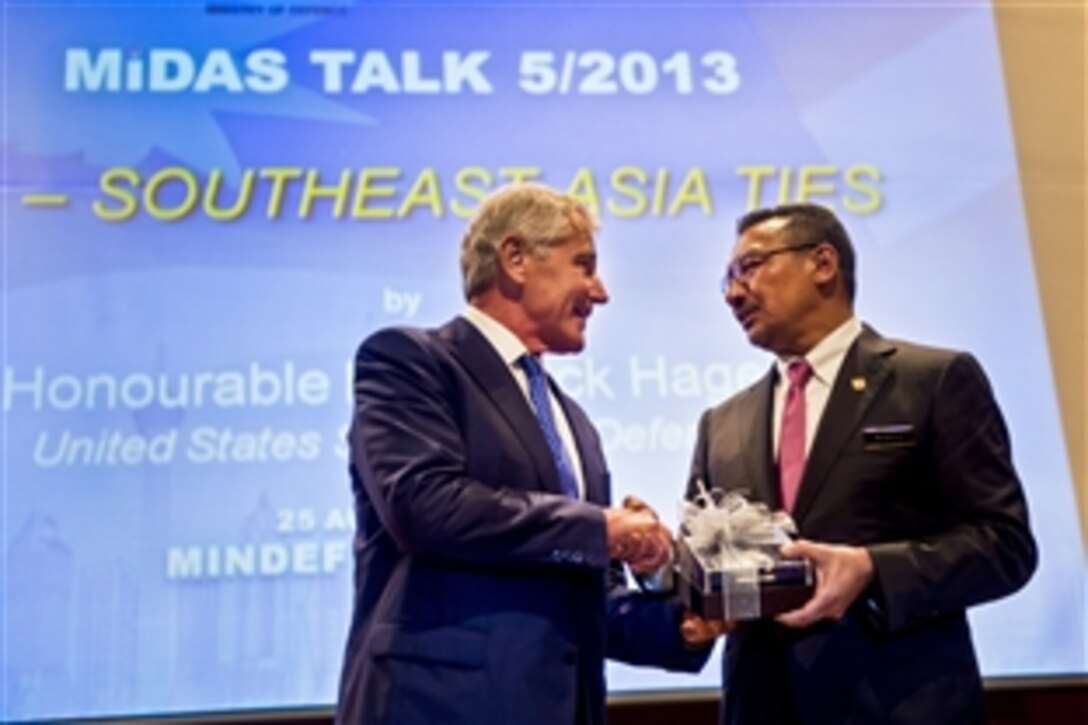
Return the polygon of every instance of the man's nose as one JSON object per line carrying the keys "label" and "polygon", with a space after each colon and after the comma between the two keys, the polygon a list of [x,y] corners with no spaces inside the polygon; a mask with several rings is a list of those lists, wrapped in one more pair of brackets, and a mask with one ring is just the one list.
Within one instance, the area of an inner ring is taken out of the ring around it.
{"label": "man's nose", "polygon": [[724,295],[726,303],[734,309],[742,303],[747,291],[745,286],[739,279],[732,277],[726,277],[724,283]]}
{"label": "man's nose", "polygon": [[609,300],[609,294],[602,279],[598,276],[594,278],[594,282],[591,288],[591,298],[595,304],[606,304]]}

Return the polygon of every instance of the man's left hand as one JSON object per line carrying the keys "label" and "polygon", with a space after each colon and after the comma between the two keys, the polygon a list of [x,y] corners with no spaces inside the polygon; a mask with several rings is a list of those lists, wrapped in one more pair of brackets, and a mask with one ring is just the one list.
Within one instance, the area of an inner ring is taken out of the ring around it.
{"label": "man's left hand", "polygon": [[787,626],[799,628],[808,626],[825,619],[838,620],[874,578],[874,568],[871,556],[866,549],[859,547],[823,544],[804,540],[784,544],[781,551],[785,558],[806,558],[813,562],[816,572],[816,586],[812,598],[802,607],[777,616],[775,620]]}
{"label": "man's left hand", "polygon": [[716,620],[706,620],[689,611],[685,611],[681,623],[681,635],[686,646],[693,649],[700,649],[711,644],[719,637],[733,629],[735,623],[730,621]]}

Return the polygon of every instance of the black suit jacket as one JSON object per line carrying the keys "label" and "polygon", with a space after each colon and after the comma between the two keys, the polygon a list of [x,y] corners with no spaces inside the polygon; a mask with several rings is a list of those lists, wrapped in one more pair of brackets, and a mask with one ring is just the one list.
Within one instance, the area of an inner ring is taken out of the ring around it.
{"label": "black suit jacket", "polygon": [[603,723],[605,691],[603,658],[608,655],[636,663],[695,670],[706,658],[686,652],[679,636],[679,605],[635,596],[622,588],[622,569],[608,560],[602,507],[610,503],[609,476],[597,434],[580,407],[552,384],[568,418],[581,457],[586,501],[563,496],[555,466],[530,405],[496,351],[468,321],[458,318],[436,330],[387,329],[363,342],[356,359],[355,417],[349,437],[357,520],[354,614],[345,657],[337,715],[337,723],[466,723]]}
{"label": "black suit jacket", "polygon": [[[816,541],[864,546],[873,554],[875,581],[843,619],[796,632],[769,621],[745,623],[728,636],[723,664],[724,721],[743,725],[803,723],[966,723],[983,721],[981,683],[965,614],[966,607],[1008,594],[1026,583],[1037,561],[1021,486],[1012,463],[1006,427],[983,371],[971,355],[884,339],[867,326],[845,357],[811,446],[793,514],[802,537]],[[772,450],[772,395],[776,373],[773,368],[767,376],[701,417],[688,496],[698,478],[714,488],[738,490],[777,509],[780,503]]]}

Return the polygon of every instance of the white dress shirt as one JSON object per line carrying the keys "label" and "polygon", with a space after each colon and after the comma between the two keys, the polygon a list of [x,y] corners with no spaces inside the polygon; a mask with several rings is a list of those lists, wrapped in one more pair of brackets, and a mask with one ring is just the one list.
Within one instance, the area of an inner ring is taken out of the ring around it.
{"label": "white dress shirt", "polygon": [[[468,305],[461,315],[481,333],[502,359],[525,397],[531,409],[533,405],[529,392],[527,376],[519,361],[521,357],[530,353],[523,343],[504,325],[472,305]],[[560,438],[572,467],[579,492],[579,497],[584,499],[585,491],[581,461],[570,425],[560,403],[548,385],[548,392],[552,413]]]}
{"label": "white dress shirt", "polygon": [[[826,407],[830,392],[848,350],[862,331],[862,325],[859,319],[852,316],[817,344],[803,357],[811,366],[813,373],[805,388],[805,451],[807,456],[812,444],[820,420]],[[774,392],[773,427],[773,443],[776,460],[778,454],[781,431],[781,422],[788,384],[787,368],[794,356],[776,360],[778,377]]]}

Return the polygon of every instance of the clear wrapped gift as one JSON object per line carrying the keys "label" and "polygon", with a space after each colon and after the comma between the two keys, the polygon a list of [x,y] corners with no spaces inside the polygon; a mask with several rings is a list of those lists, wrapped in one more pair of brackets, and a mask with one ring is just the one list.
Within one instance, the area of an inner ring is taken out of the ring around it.
{"label": "clear wrapped gift", "polygon": [[680,595],[689,609],[707,619],[744,620],[768,617],[800,607],[811,597],[814,587],[814,571],[809,561],[782,559],[778,549],[796,533],[796,525],[785,511],[772,512],[763,504],[750,502],[736,492],[707,491],[703,488],[701,493],[683,505],[676,555],[676,584]]}

